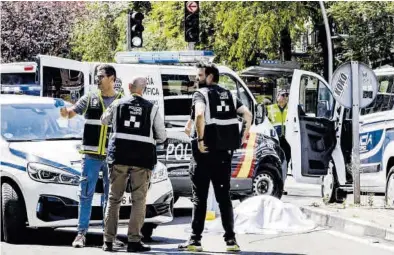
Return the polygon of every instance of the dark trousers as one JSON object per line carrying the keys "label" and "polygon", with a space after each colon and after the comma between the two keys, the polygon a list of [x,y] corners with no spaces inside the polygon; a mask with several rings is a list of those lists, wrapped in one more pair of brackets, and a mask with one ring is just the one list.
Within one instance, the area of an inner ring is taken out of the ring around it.
{"label": "dark trousers", "polygon": [[226,240],[235,238],[234,227],[234,220],[233,209],[230,194],[231,165],[232,151],[218,151],[201,154],[193,145],[193,157],[196,164],[192,164],[190,171],[192,185],[192,200],[194,207],[193,206],[192,225],[192,233],[191,238],[195,240],[201,240],[203,230],[205,221],[207,206],[207,201],[210,182],[211,180],[212,182],[216,198],[219,205],[223,227],[225,231],[224,238]]}
{"label": "dark trousers", "polygon": [[289,163],[291,158],[291,149],[289,144],[285,138],[284,136],[280,136],[279,139],[280,146],[284,152],[285,153],[285,157],[288,164]]}

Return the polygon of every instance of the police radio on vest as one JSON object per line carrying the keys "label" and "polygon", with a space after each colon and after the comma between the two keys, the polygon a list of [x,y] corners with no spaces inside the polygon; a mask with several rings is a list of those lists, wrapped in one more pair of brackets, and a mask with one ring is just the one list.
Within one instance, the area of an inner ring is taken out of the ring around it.
{"label": "police radio on vest", "polygon": [[115,58],[116,62],[120,64],[165,64],[188,63],[195,63],[201,61],[212,62],[215,57],[213,51],[160,51],[158,52],[120,52],[116,53]]}

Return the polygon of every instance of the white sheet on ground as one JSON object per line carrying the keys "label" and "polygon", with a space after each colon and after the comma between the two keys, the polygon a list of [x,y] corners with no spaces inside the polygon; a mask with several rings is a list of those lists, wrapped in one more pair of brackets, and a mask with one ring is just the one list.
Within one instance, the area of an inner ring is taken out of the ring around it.
{"label": "white sheet on ground", "polygon": [[[314,229],[316,226],[314,222],[310,220],[308,220],[298,207],[289,203],[284,203],[275,197],[264,195],[252,197],[244,201],[234,209],[234,214],[235,224],[234,229],[237,234],[275,234],[283,232],[288,233],[297,233],[306,232]],[[217,219],[211,222],[206,222],[206,232],[216,233],[220,233],[224,232],[222,226],[220,216]]]}

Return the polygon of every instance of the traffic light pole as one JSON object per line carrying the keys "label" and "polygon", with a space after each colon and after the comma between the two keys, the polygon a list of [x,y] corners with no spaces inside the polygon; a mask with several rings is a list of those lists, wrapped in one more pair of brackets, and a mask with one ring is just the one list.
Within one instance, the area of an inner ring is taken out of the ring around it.
{"label": "traffic light pole", "polygon": [[126,35],[127,41],[127,50],[130,51],[132,50],[131,45],[131,31],[130,24],[131,26],[130,21],[130,13],[128,13],[127,16],[127,37]]}
{"label": "traffic light pole", "polygon": [[195,42],[189,42],[188,45],[188,50],[194,50],[195,44]]}

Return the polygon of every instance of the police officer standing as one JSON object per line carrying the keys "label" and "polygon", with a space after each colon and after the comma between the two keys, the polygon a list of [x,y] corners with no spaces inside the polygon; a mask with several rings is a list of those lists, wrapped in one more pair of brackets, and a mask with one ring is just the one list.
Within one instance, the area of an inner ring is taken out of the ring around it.
{"label": "police officer standing", "polygon": [[102,115],[101,120],[103,125],[113,124],[113,132],[110,137],[107,160],[109,167],[110,177],[110,184],[109,203],[105,215],[105,229],[103,250],[108,251],[113,251],[112,244],[117,232],[119,212],[121,200],[126,188],[127,181],[130,175],[132,191],[132,206],[129,223],[128,232],[128,252],[136,252],[149,251],[150,247],[142,243],[140,232],[144,223],[146,206],[146,197],[152,172],[151,172],[157,162],[156,149],[156,142],[163,143],[166,138],[166,133],[164,123],[157,106],[142,98],[143,93],[147,84],[146,78],[138,77],[129,86],[131,96],[117,101]]}
{"label": "police officer standing", "polygon": [[287,162],[289,162],[291,154],[290,147],[285,138],[285,121],[286,121],[288,105],[287,106],[289,94],[287,90],[280,90],[277,94],[277,104],[272,104],[267,107],[268,117],[275,129],[278,135],[281,148],[283,149]]}
{"label": "police officer standing", "polygon": [[179,250],[198,251],[202,251],[201,240],[206,216],[208,192],[210,182],[212,181],[216,199],[219,205],[223,227],[225,231],[224,237],[227,247],[227,251],[239,251],[240,249],[235,238],[233,209],[230,195],[231,161],[234,150],[239,148],[241,140],[240,136],[239,123],[237,119],[237,114],[244,118],[246,128],[242,139],[242,143],[246,143],[246,138],[250,128],[252,116],[247,107],[243,106],[240,100],[234,99],[230,91],[218,85],[219,77],[219,72],[216,66],[212,64],[203,64],[201,63],[197,65],[198,69],[198,80],[200,89],[194,93],[192,101],[196,130],[196,140],[192,143],[193,153],[193,159],[196,163],[196,167],[192,167],[190,171],[192,183],[192,190],[193,194],[192,201],[194,205],[192,221],[192,234],[189,240],[184,244],[179,245]]}
{"label": "police officer standing", "polygon": [[[111,131],[111,127],[101,124],[100,117],[107,107],[109,107],[114,100],[122,97],[122,93],[117,93],[114,89],[114,82],[116,79],[116,72],[113,66],[105,64],[98,66],[95,79],[99,89],[97,92],[88,93],[79,99],[76,104],[69,108],[64,107],[60,109],[61,116],[67,118],[72,118],[77,114],[84,115],[86,120],[84,128],[81,153],[84,154],[82,164],[82,180],[80,184],[80,188],[78,218],[78,234],[72,244],[73,247],[80,248],[85,246],[86,236],[88,229],[91,216],[92,202],[100,170],[103,174],[104,197],[102,202],[103,210],[103,216],[106,208],[109,188],[107,163],[105,162],[108,140],[108,135]],[[125,245],[120,241],[116,239],[116,244],[120,246]]]}

